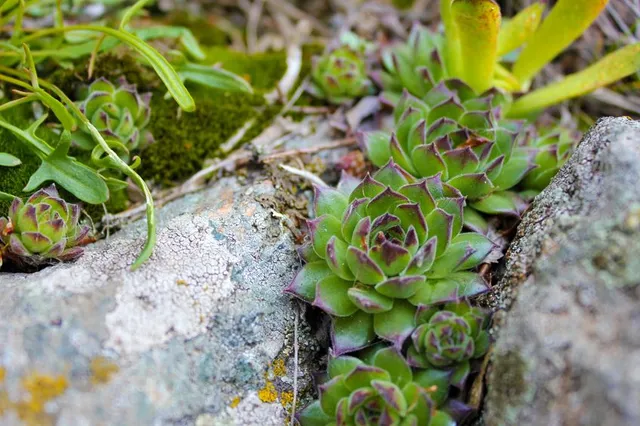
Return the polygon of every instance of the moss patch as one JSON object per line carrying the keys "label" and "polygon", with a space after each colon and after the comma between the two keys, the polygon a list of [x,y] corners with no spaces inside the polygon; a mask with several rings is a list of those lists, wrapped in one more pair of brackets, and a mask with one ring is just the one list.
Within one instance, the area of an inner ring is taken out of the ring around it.
{"label": "moss patch", "polygon": [[193,34],[202,46],[225,46],[229,44],[231,40],[228,34],[211,23],[205,18],[193,16],[186,11],[178,11],[169,15],[167,19],[167,25],[180,26],[190,29]]}
{"label": "moss patch", "polygon": [[140,92],[152,90],[161,86],[161,81],[151,69],[142,65],[139,59],[124,49],[117,49],[98,55],[94,65],[94,71],[91,79],[88,78],[88,72],[89,58],[84,58],[76,63],[74,67],[70,69],[58,68],[47,77],[48,81],[57,86],[70,97],[74,99],[79,89],[95,80],[103,77],[110,81],[115,82],[121,77],[125,77],[128,83],[135,84]]}
{"label": "moss patch", "polygon": [[206,50],[207,56],[206,63],[216,64],[219,63],[223,68],[236,74],[247,80],[253,87],[257,91],[266,91],[275,87],[286,71],[287,67],[286,62],[286,53],[283,51],[260,53],[249,55],[244,53],[221,47],[211,47]]}
{"label": "moss patch", "polygon": [[[16,167],[0,167],[0,191],[6,192],[13,195],[23,197],[30,194],[21,191],[26,185],[30,177],[38,168],[41,162],[39,158],[20,139],[7,129],[0,128],[0,152],[6,152],[19,158],[23,163]],[[33,119],[33,115],[29,107],[25,105],[20,107],[12,108],[0,114],[2,118],[17,127],[24,128],[28,127]],[[11,203],[7,200],[0,199],[0,216],[5,216]]]}
{"label": "moss patch", "polygon": [[162,93],[154,94],[151,104],[152,115],[149,127],[155,139],[155,143],[144,149],[141,154],[142,162],[140,172],[143,177],[164,185],[170,185],[187,178],[202,169],[205,159],[220,156],[220,146],[231,137],[249,120],[258,118],[265,106],[264,100],[261,96],[242,93],[234,93],[215,90],[200,91],[194,92],[197,108],[193,113],[180,113],[175,101],[171,99],[164,99]]}

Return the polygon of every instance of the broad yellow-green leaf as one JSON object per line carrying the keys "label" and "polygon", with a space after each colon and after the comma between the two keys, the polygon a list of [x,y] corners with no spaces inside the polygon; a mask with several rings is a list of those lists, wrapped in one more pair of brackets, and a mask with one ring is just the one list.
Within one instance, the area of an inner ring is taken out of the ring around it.
{"label": "broad yellow-green leaf", "polygon": [[445,64],[449,76],[453,78],[460,78],[461,68],[460,42],[456,27],[451,14],[451,5],[453,0],[440,0],[440,14],[445,30]]}
{"label": "broad yellow-green leaf", "polygon": [[461,78],[479,94],[491,87],[496,65],[498,36],[501,22],[500,8],[494,0],[453,0],[451,7],[451,17],[454,23],[460,42],[460,58],[462,63]]}
{"label": "broad yellow-green leaf", "polygon": [[640,70],[640,42],[620,49],[606,56],[598,62],[580,72],[568,76],[562,80],[535,91],[517,100],[508,113],[509,117],[523,117],[530,113],[571,98],[580,96],[630,75]]}
{"label": "broad yellow-green leaf", "polygon": [[534,34],[530,39],[514,66],[513,73],[525,86],[540,70],[574,41],[590,26],[607,4],[609,0],[559,0]]}
{"label": "broad yellow-green leaf", "polygon": [[504,23],[500,31],[498,41],[498,55],[501,56],[510,52],[518,48],[528,41],[528,40],[537,29],[541,21],[542,15],[547,5],[539,2],[531,5],[520,12],[514,17]]}

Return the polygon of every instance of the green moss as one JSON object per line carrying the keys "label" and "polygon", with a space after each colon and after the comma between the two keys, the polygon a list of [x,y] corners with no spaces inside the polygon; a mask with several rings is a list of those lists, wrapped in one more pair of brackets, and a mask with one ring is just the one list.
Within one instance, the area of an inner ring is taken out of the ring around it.
{"label": "green moss", "polygon": [[207,56],[206,63],[216,64],[219,63],[225,69],[239,75],[247,80],[253,87],[257,91],[266,91],[274,88],[283,76],[287,69],[286,60],[286,53],[283,51],[260,53],[250,55],[226,48],[218,47],[211,47],[206,50]]}
{"label": "green moss", "polygon": [[128,83],[135,84],[140,92],[152,90],[161,86],[161,81],[153,71],[141,64],[140,60],[130,53],[110,51],[97,56],[94,66],[94,71],[91,79],[88,78],[88,71],[89,58],[84,58],[76,63],[74,67],[70,69],[65,69],[59,68],[52,72],[47,78],[48,81],[57,86],[73,99],[74,99],[79,89],[97,79],[102,77],[114,82],[118,80],[121,76],[125,77]]}
{"label": "green moss", "polygon": [[[12,132],[0,127],[0,152],[7,152],[21,159],[22,165],[15,167],[0,167],[0,191],[23,197],[29,194],[22,191],[31,176],[38,168],[41,162],[39,158],[19,139]],[[22,128],[28,127],[33,118],[33,114],[28,105],[12,108],[0,114],[3,119],[16,126]],[[11,202],[10,201],[0,199],[0,216],[5,216]]]}
{"label": "green moss", "polygon": [[259,119],[265,107],[264,100],[261,96],[242,93],[231,93],[222,91],[201,89],[193,92],[197,107],[195,112],[178,114],[178,107],[172,99],[164,99],[162,92],[154,94],[151,104],[152,115],[149,128],[155,138],[155,143],[144,149],[141,154],[142,162],[140,172],[143,177],[164,185],[170,185],[187,178],[202,169],[205,159],[220,156],[219,147],[231,137],[250,119]]}
{"label": "green moss", "polygon": [[171,14],[167,19],[167,24],[169,25],[186,27],[191,30],[191,31],[202,46],[225,46],[229,44],[231,40],[228,34],[211,23],[206,19],[194,16],[185,11],[178,11]]}

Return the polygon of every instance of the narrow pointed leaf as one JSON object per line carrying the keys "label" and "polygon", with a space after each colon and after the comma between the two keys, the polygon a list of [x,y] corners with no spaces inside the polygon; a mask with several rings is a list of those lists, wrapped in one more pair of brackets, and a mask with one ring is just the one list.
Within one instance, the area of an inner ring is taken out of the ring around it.
{"label": "narrow pointed leaf", "polygon": [[504,23],[500,31],[498,41],[498,55],[502,56],[518,48],[528,41],[537,29],[541,21],[543,13],[547,5],[542,2],[536,2],[519,12],[515,17]]}
{"label": "narrow pointed leaf", "polygon": [[547,16],[538,29],[530,39],[514,65],[513,74],[519,81],[525,85],[544,67],[583,33],[597,17],[607,4],[609,0],[559,0]]}
{"label": "narrow pointed leaf", "polygon": [[367,313],[372,314],[386,312],[393,308],[393,299],[383,295],[371,288],[365,288],[353,287],[348,290],[348,295],[353,304],[357,306],[361,310]]}
{"label": "narrow pointed leaf", "polygon": [[599,61],[580,72],[572,74],[557,82],[532,92],[518,99],[509,111],[507,115],[512,118],[525,117],[531,113],[572,98],[578,97],[615,82],[640,70],[640,42],[622,48],[606,56]]}

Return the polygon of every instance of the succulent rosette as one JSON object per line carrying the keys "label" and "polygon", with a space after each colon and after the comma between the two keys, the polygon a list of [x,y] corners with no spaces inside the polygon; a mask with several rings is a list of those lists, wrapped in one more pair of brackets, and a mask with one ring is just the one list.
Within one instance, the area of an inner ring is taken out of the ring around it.
{"label": "succulent rosette", "polygon": [[451,371],[451,384],[462,389],[471,369],[470,361],[486,354],[489,346],[489,336],[486,329],[488,325],[488,314],[481,309],[471,306],[467,301],[449,302],[441,308],[433,307],[421,310],[416,317],[418,325],[411,337],[412,344],[408,348],[407,360],[412,366],[427,369],[433,368]]}
{"label": "succulent rosette", "polygon": [[314,95],[335,104],[340,104],[368,94],[373,87],[368,77],[366,58],[366,52],[369,48],[367,43],[352,33],[348,33],[342,35],[339,46],[330,50],[319,58],[314,58],[312,73],[312,79],[313,83],[310,90]]}
{"label": "succulent rosette", "polygon": [[388,104],[395,105],[405,90],[417,97],[422,98],[441,81],[448,78],[441,53],[444,40],[441,34],[434,33],[420,25],[414,25],[406,43],[395,45],[385,49],[381,55],[383,70],[379,72],[373,73],[374,79],[383,89],[381,96]]}
{"label": "succulent rosette", "polygon": [[390,347],[376,350],[367,362],[350,356],[343,356],[331,359],[328,365],[328,381],[319,386],[319,400],[312,403],[300,412],[297,417],[302,426],[382,425],[399,426],[455,426],[456,422],[445,412],[437,410],[431,393],[442,387],[446,389],[447,385],[441,376],[434,376],[427,371],[414,372],[396,349]]}
{"label": "succulent rosette", "polygon": [[390,158],[412,175],[419,178],[440,175],[443,181],[459,190],[468,200],[468,206],[465,210],[465,224],[478,232],[486,232],[486,223],[480,213],[518,216],[524,204],[516,192],[511,191],[534,166],[532,150],[518,145],[519,138],[525,136],[522,131],[523,123],[519,121],[501,119],[503,106],[509,102],[508,96],[495,88],[479,97],[465,84],[458,80],[448,80],[440,83],[429,91],[422,100],[405,92],[394,110],[396,124],[393,132],[376,131],[359,134],[360,141],[372,162],[377,166],[381,166]]}
{"label": "succulent rosette", "polygon": [[26,203],[19,198],[15,198],[9,210],[8,218],[0,216],[0,241],[5,246],[3,251],[6,256],[17,261],[35,265],[47,263],[53,260],[65,261],[77,259],[82,253],[82,246],[92,241],[89,227],[79,224],[81,210],[79,205],[65,202],[60,196],[54,184],[48,187],[40,190],[30,196]]}
{"label": "succulent rosette", "polygon": [[541,133],[538,137],[533,129],[525,146],[535,151],[535,156],[534,160],[535,168],[527,174],[521,184],[524,194],[529,198],[535,195],[548,186],[552,179],[566,162],[574,151],[576,144],[579,139],[578,135],[566,128],[558,127]]}
{"label": "succulent rosette", "polygon": [[[118,152],[123,152],[126,157],[129,152],[136,150],[153,141],[153,137],[146,128],[149,122],[151,111],[150,107],[151,93],[138,94],[135,85],[128,84],[124,78],[119,79],[117,86],[106,79],[102,78],[95,81],[88,87],[86,97],[78,103],[80,109],[113,147],[118,148]],[[96,145],[87,129],[82,129],[72,134],[73,142],[78,146],[85,149],[93,149]]]}
{"label": "succulent rosette", "polygon": [[344,175],[337,189],[315,187],[315,219],[308,222],[311,241],[299,250],[307,263],[294,279],[286,291],[320,308],[333,317],[332,331],[333,349],[338,355],[370,345],[377,336],[400,347],[416,326],[415,319],[417,308],[477,295],[487,290],[487,284],[481,276],[469,271],[481,263],[494,247],[490,240],[478,233],[461,233],[464,198],[456,188],[443,182],[440,174],[424,179],[416,179],[391,161],[373,175],[359,181]]}

